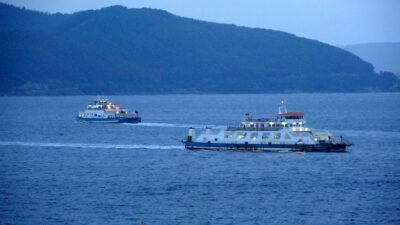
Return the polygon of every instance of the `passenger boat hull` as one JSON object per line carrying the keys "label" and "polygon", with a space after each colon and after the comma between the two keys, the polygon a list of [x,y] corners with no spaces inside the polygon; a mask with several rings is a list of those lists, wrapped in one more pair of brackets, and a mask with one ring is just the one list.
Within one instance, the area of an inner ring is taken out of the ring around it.
{"label": "passenger boat hull", "polygon": [[303,152],[346,152],[346,144],[340,144],[342,143],[334,144],[330,143],[316,144],[244,144],[222,143],[215,143],[191,142],[187,141],[185,144],[185,148],[191,150],[197,150],[201,149],[212,150],[235,150],[258,151],[264,151],[277,152],[282,151]]}
{"label": "passenger boat hull", "polygon": [[89,118],[77,117],[77,120],[80,121],[96,123],[139,123],[141,122],[141,118],[140,117],[132,118]]}

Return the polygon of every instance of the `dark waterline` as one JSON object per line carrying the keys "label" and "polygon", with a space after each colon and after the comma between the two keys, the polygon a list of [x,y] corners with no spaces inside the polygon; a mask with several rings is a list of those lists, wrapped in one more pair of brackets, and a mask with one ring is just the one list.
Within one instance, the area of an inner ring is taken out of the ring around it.
{"label": "dark waterline", "polygon": [[[110,96],[111,100],[120,105],[139,110],[143,120],[143,124],[91,124],[76,122],[74,117],[96,96],[46,97],[0,97],[0,104],[4,107],[0,112],[0,220],[2,224],[106,224],[138,224],[142,221],[149,224],[400,224],[400,93],[382,93],[377,94],[289,94],[235,95],[156,95]],[[192,126],[198,129],[208,126],[219,128],[242,119],[248,111],[254,116],[275,116],[280,99],[285,99],[289,111],[304,111],[310,127],[330,130],[337,136],[342,135],[356,144],[344,154],[308,153],[258,153],[235,151],[186,151],[180,141],[187,136],[187,128]]]}

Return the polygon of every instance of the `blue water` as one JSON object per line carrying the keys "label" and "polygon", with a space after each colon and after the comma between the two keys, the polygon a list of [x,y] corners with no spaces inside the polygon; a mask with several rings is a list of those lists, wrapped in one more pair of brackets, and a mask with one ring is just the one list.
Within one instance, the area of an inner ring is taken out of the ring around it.
{"label": "blue water", "polygon": [[[304,94],[278,95],[178,95],[156,96],[112,96],[114,102],[140,111],[144,123],[137,125],[113,124],[91,124],[76,122],[74,116],[96,97],[91,96],[71,97],[0,97],[0,224],[97,224],[196,224],[400,224],[400,93],[390,94]],[[304,111],[310,127],[330,130],[337,136],[342,135],[356,144],[346,153],[272,153],[229,151],[186,151],[180,141],[187,136],[187,128],[191,126],[198,128],[208,125],[218,128],[242,119],[245,113],[249,112],[254,116],[273,116],[277,111],[277,106],[282,98],[286,100],[289,111]]]}

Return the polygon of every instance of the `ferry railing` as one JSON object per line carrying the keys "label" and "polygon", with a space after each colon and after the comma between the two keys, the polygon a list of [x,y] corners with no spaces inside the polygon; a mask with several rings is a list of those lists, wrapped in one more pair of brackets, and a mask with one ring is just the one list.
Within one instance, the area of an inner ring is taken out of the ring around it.
{"label": "ferry railing", "polygon": [[284,128],[278,127],[258,127],[260,128],[252,127],[240,127],[228,126],[226,130],[229,131],[278,131],[282,129]]}

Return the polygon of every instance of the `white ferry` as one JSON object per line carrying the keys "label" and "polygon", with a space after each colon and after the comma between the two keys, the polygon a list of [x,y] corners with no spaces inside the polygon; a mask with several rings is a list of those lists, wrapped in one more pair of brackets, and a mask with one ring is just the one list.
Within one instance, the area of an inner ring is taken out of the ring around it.
{"label": "white ferry", "polygon": [[81,121],[92,122],[120,123],[138,123],[142,121],[137,110],[133,112],[128,109],[119,107],[106,99],[100,98],[93,102],[88,105],[86,110],[82,112],[79,112],[78,117],[77,115],[77,120]]}
{"label": "white ferry", "polygon": [[214,130],[208,127],[197,136],[194,128],[189,128],[189,133],[184,147],[192,150],[197,149],[207,149],[243,150],[280,151],[327,152],[345,152],[347,147],[353,144],[344,141],[341,135],[339,140],[327,131],[318,131],[306,126],[303,112],[287,112],[283,99],[278,109],[278,113],[275,118],[271,119],[265,118],[255,119],[246,114],[247,118],[236,126],[230,126],[221,130]]}

